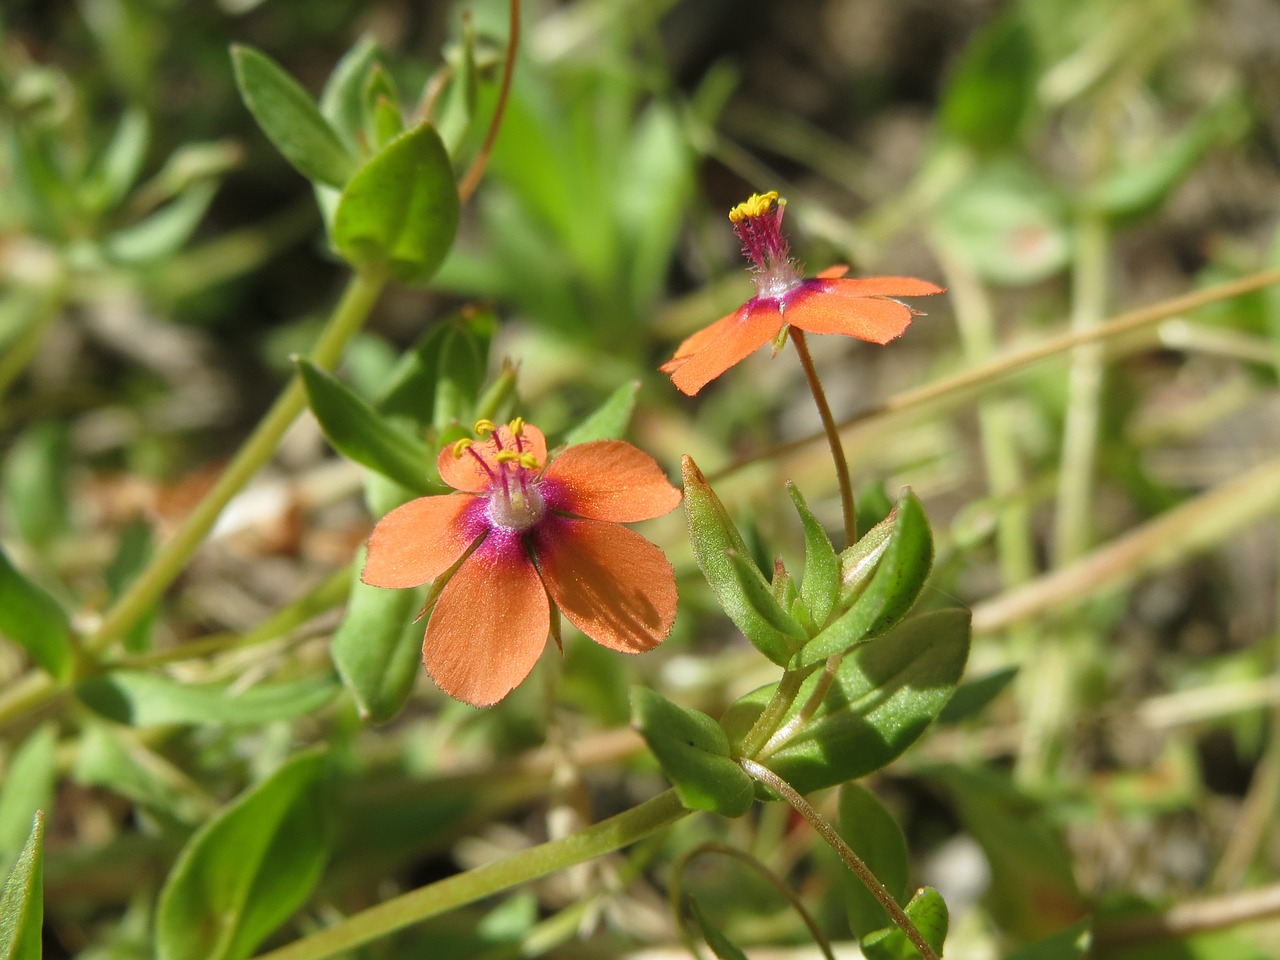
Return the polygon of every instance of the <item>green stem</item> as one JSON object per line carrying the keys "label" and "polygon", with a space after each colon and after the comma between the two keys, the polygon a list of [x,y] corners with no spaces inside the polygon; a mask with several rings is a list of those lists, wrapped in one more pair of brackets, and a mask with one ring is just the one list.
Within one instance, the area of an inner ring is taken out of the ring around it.
{"label": "green stem", "polygon": [[857,541],[857,522],[852,485],[847,461],[837,425],[826,398],[825,393],[808,349],[804,333],[799,328],[790,327],[789,335],[794,345],[814,400],[827,438],[838,479],[843,517],[846,546],[851,546]]}
{"label": "green stem", "polygon": [[46,673],[32,671],[16,681],[0,693],[0,728],[30,713],[62,693],[65,687]]}
{"label": "green stem", "polygon": [[940,960],[940,958],[884,885],[857,854],[843,839],[835,828],[787,782],[763,765],[746,758],[739,760],[740,767],[754,779],[783,797],[837,853],[845,864],[867,888],[911,942],[924,960]]}
{"label": "green stem", "polygon": [[483,866],[428,885],[362,911],[326,929],[260,956],[258,960],[322,960],[366,944],[403,928],[527,882],[627,846],[679,820],[688,813],[672,789],[644,803],[565,838],[545,843]]}
{"label": "green stem", "polygon": [[[306,405],[305,390],[296,374],[212,488],[188,516],[173,537],[163,545],[146,568],[104,616],[96,632],[86,641],[86,649],[94,654],[103,651],[130,629],[158,600],[168,586],[177,578],[231,499],[274,454],[282,437]],[[384,276],[358,273],[353,276],[309,358],[322,369],[332,369],[348,341],[360,329],[372,309],[384,285]]]}
{"label": "green stem", "polygon": [[756,757],[776,731],[794,702],[802,684],[812,670],[789,670],[784,673],[771,699],[744,738],[741,749],[741,755],[749,758]]}

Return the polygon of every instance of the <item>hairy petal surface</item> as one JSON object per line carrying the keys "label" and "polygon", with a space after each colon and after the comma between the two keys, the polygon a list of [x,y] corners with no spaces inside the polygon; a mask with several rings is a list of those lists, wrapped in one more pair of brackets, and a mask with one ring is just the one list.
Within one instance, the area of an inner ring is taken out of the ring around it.
{"label": "hairy petal surface", "polygon": [[424,637],[423,658],[427,671],[440,688],[453,697],[478,707],[496,704],[527,677],[544,648],[550,629],[549,604],[545,589],[518,536],[495,532],[466,560],[444,588],[432,612]]}
{"label": "hairy petal surface", "polygon": [[550,462],[541,485],[549,509],[594,519],[621,523],[649,519],[667,513],[679,504],[681,496],[652,457],[630,444],[620,440],[599,440],[570,447]]}
{"label": "hairy petal surface", "polygon": [[696,394],[701,388],[768,342],[783,328],[783,317],[773,300],[751,300],[741,310],[731,316],[733,322],[725,324],[725,318],[708,328],[703,333],[716,329],[716,336],[707,338],[697,351],[684,358],[678,357],[664,366],[664,372],[670,373],[674,384],[687,395]]}
{"label": "hairy petal surface", "polygon": [[451,567],[483,532],[483,526],[470,521],[468,507],[473,511],[483,505],[474,497],[464,493],[415,499],[391,511],[376,524],[370,536],[367,560],[361,576],[364,582],[373,586],[391,588],[415,587],[431,581]]}
{"label": "hairy petal surface", "polygon": [[587,519],[548,517],[534,532],[534,549],[548,593],[566,619],[589,637],[607,648],[626,653],[639,653],[656,647],[669,633],[676,614],[677,596],[673,569],[661,550],[635,532],[615,524]]}

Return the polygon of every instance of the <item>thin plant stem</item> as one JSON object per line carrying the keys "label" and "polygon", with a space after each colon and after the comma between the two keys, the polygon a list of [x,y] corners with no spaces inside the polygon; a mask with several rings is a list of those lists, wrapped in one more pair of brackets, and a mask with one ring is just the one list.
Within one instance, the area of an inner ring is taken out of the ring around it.
{"label": "thin plant stem", "polygon": [[0,728],[4,727],[15,720],[25,716],[57,697],[66,688],[50,675],[41,671],[34,671],[27,674],[7,687],[0,695]]}
{"label": "thin plant stem", "polygon": [[[901,392],[839,424],[840,431],[865,429],[906,413],[921,413],[937,408],[1021,373],[1035,364],[1055,358],[1081,345],[1106,341],[1137,331],[1171,317],[1280,283],[1280,266],[1255,273],[1239,279],[1175,297],[1119,314],[1101,325],[1085,330],[1070,330],[1039,343],[1007,351],[999,357],[917,388]],[[707,477],[710,482],[720,480],[758,462],[776,460],[808,448],[825,437],[825,431],[778,445],[737,461]]]}
{"label": "thin plant stem", "polygon": [[257,960],[322,960],[348,951],[435,916],[630,845],[666,827],[687,815],[674,790],[669,790],[633,808],[569,836],[532,847],[486,865],[419,888],[362,911],[334,925],[261,956]]}
{"label": "thin plant stem", "polygon": [[740,767],[751,777],[783,797],[837,853],[845,864],[867,888],[911,942],[924,960],[940,960],[940,958],[883,884],[844,840],[833,826],[788,783],[771,770],[752,760],[744,758],[738,761]]}
{"label": "thin plant stem", "polygon": [[795,892],[771,869],[763,862],[752,854],[716,841],[707,841],[693,848],[682,855],[674,865],[669,897],[672,913],[676,920],[681,939],[695,956],[700,955],[694,942],[686,936],[687,928],[681,919],[682,885],[683,874],[690,862],[697,857],[709,854],[715,854],[735,859],[751,868],[768,882],[792,907],[805,925],[822,955],[829,960],[835,960],[829,941]]}
{"label": "thin plant stem", "polygon": [[479,184],[499,133],[508,100],[514,72],[520,32],[520,0],[509,0],[509,34],[501,82],[493,116],[481,147],[459,185],[459,194],[462,202],[466,203],[474,193]]}
{"label": "thin plant stem", "polygon": [[[205,497],[186,518],[176,533],[159,549],[149,564],[104,616],[96,631],[85,641],[87,651],[100,654],[139,621],[176,578],[212,528],[224,508],[258,470],[274,455],[281,439],[307,403],[301,378],[296,374]],[[321,369],[332,369],[348,341],[363,325],[385,284],[384,276],[360,272],[354,274],[309,358]]]}
{"label": "thin plant stem", "polygon": [[766,754],[775,750],[792,735],[808,723],[826,696],[836,676],[843,654],[838,654],[827,659],[824,665],[823,672],[807,700],[798,712],[789,720],[773,732],[762,749]]}
{"label": "thin plant stem", "polygon": [[1153,941],[1184,938],[1197,933],[1227,929],[1247,924],[1270,920],[1280,916],[1280,882],[1268,886],[1178,904],[1160,914],[1113,921],[1096,925],[1094,932],[1094,946],[1117,946],[1125,944],[1147,944]]}
{"label": "thin plant stem", "polygon": [[857,541],[857,522],[851,478],[839,431],[811,356],[803,331],[795,327],[789,327],[789,335],[794,345],[824,428],[830,449],[839,485],[846,546],[851,546]]}

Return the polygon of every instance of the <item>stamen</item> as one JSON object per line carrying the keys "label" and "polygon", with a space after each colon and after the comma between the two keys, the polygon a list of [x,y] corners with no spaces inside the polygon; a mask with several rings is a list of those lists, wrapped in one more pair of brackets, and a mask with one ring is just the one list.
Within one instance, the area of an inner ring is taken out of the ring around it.
{"label": "stamen", "polygon": [[519,463],[521,459],[521,454],[514,450],[500,450],[495,454],[495,459],[498,463],[503,464],[515,462]]}
{"label": "stamen", "polygon": [[452,454],[455,459],[461,459],[463,453],[473,445],[474,441],[469,438],[464,438],[457,441],[452,448]]}
{"label": "stamen", "polygon": [[518,438],[522,435],[525,420],[521,417],[517,417],[509,423],[509,428],[513,435]]}
{"label": "stamen", "polygon": [[473,445],[469,444],[463,450],[470,454],[482,468],[489,478],[491,482],[496,482],[498,478],[489,464],[481,454],[475,450]]}
{"label": "stamen", "polygon": [[[738,223],[746,219],[758,217],[768,212],[774,203],[779,200],[779,194],[775,191],[770,191],[764,194],[754,194],[745,201],[735,206],[729,213],[730,222]],[[782,200],[779,205],[786,204]]]}
{"label": "stamen", "polygon": [[494,432],[495,426],[493,422],[486,418],[478,419],[473,428],[473,432],[478,436],[485,436]]}

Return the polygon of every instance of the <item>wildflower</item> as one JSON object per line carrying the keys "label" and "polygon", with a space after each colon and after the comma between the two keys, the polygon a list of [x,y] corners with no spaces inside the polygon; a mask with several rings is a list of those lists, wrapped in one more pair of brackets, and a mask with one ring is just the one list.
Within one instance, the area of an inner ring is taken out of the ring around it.
{"label": "wildflower", "polygon": [[657,517],[672,510],[682,497],[651,457],[624,441],[600,440],[570,447],[548,463],[546,439],[539,429],[518,419],[503,427],[481,420],[475,432],[488,438],[480,442],[465,439],[439,453],[440,477],[459,493],[418,498],[388,513],[372,530],[363,582],[388,589],[414,587],[434,580],[438,595],[424,635],[423,659],[430,676],[449,695],[479,707],[497,703],[529,675],[552,629],[551,603],[579,630],[607,648],[634,654],[656,647],[671,630],[677,600],[673,569],[659,548],[620,524]]}
{"label": "wildflower", "polygon": [[902,334],[918,311],[893,298],[941,293],[943,289],[926,281],[905,277],[843,278],[849,267],[834,266],[811,278],[804,277],[798,264],[789,257],[789,246],[780,229],[786,202],[773,191],[754,195],[730,211],[729,218],[749,260],[758,293],[737,310],[687,338],[662,368],[682,392],[692,396],[709,382],[782,333],[788,325],[817,334],[842,334],[882,345]]}

